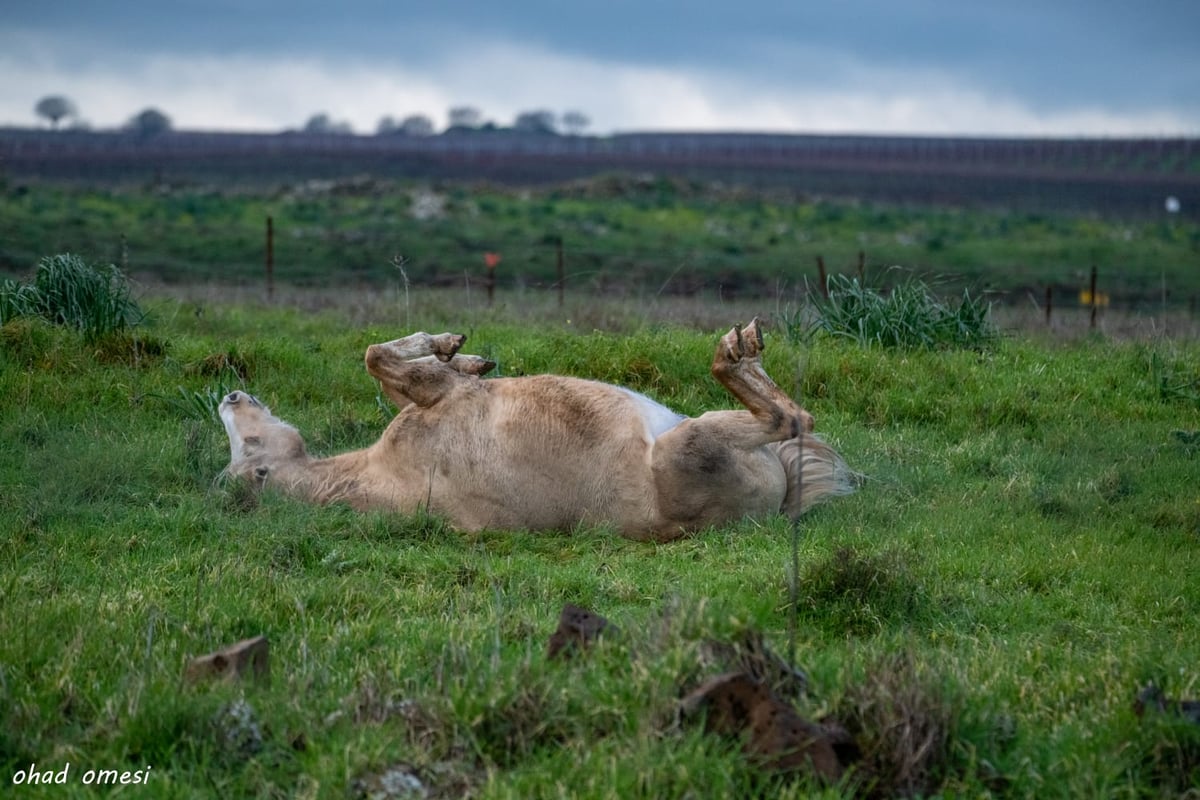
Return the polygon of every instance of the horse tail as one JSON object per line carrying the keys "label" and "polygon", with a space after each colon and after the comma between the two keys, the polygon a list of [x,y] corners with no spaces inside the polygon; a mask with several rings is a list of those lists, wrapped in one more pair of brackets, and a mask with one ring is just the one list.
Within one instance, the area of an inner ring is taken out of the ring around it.
{"label": "horse tail", "polygon": [[849,468],[845,461],[835,450],[816,434],[806,433],[778,444],[777,454],[785,470],[788,488],[781,510],[794,520],[817,504],[834,497],[847,495],[853,493],[861,477]]}

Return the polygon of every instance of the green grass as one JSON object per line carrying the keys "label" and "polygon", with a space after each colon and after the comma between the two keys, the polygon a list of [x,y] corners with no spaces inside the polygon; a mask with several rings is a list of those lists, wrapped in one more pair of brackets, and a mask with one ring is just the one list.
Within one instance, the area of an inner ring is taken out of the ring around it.
{"label": "green grass", "polygon": [[92,341],[107,335],[118,334],[142,322],[142,313],[131,295],[131,289],[124,275],[113,265],[95,266],[72,254],[61,254],[41,259],[31,284],[6,279],[0,285],[0,324],[19,317],[41,317],[57,325],[66,325],[82,332],[87,340]]}
{"label": "green grass", "polygon": [[964,292],[957,304],[946,303],[923,281],[910,277],[886,292],[843,275],[834,275],[828,279],[826,294],[812,298],[816,319],[805,325],[806,308],[786,324],[791,338],[806,338],[816,331],[850,339],[862,346],[877,346],[910,349],[962,348],[985,349],[999,340],[1000,332],[990,318],[990,304]]}
{"label": "green grass", "polygon": [[964,288],[1010,293],[1009,299],[1023,304],[1029,291],[1040,301],[1046,286],[1059,287],[1059,307],[1087,286],[1090,267],[1099,268],[1100,287],[1116,304],[1161,305],[1164,285],[1172,307],[1186,306],[1200,291],[1200,230],[1195,223],[1092,218],[1086,216],[911,208],[814,200],[696,184],[677,180],[628,180],[611,177],[530,191],[452,182],[434,184],[364,180],[298,183],[273,189],[225,189],[206,184],[109,188],[69,187],[37,182],[0,186],[0,270],[24,277],[46,252],[72,252],[99,263],[115,262],[129,273],[172,282],[262,283],[265,270],[266,219],[274,219],[274,272],[279,282],[312,286],[390,285],[395,278],[394,258],[404,256],[408,278],[417,286],[483,284],[483,253],[498,252],[503,258],[496,272],[502,286],[553,285],[558,281],[556,240],[562,238],[567,292],[606,290],[688,293],[697,289],[763,296],[816,283],[816,257],[823,257],[831,274],[855,273],[860,250],[872,272],[898,263],[956,295]]}
{"label": "green grass", "polygon": [[[275,308],[147,302],[140,347],[119,336],[95,340],[39,319],[17,319],[0,326],[0,746],[0,778],[8,789],[18,769],[72,769],[68,787],[17,788],[14,797],[90,797],[86,769],[150,770],[140,795],[159,797],[354,797],[390,770],[414,772],[438,796],[678,797],[692,795],[887,796],[894,794],[1029,797],[1166,797],[1200,789],[1200,730],[1169,718],[1133,716],[1136,687],[1153,679],[1172,697],[1197,695],[1200,479],[1200,350],[1194,342],[1084,340],[1057,348],[1009,337],[988,350],[888,350],[824,335],[800,345],[768,332],[767,368],[783,387],[798,389],[819,427],[867,479],[859,493],[816,510],[799,527],[795,651],[813,686],[799,710],[811,719],[832,713],[857,735],[866,759],[841,787],[760,776],[730,743],[675,720],[679,693],[705,674],[702,643],[758,629],[777,653],[789,650],[791,533],[784,520],[746,522],[665,545],[633,543],[589,527],[559,534],[449,532],[438,520],[312,507],[216,480],[229,454],[210,401],[234,385],[256,393],[323,453],[366,445],[383,429],[375,388],[360,366],[364,346],[402,333],[396,324]],[[691,414],[732,405],[707,374],[717,331],[646,325],[618,335],[523,324],[499,312],[462,322],[416,298],[408,328],[470,330],[469,350],[497,359],[504,374],[556,371],[623,382]],[[179,679],[188,657],[258,633],[271,640],[270,685],[187,687]],[[589,606],[620,628],[580,659],[549,663],[544,648],[566,602]],[[901,730],[926,731],[937,745],[919,753]]]}

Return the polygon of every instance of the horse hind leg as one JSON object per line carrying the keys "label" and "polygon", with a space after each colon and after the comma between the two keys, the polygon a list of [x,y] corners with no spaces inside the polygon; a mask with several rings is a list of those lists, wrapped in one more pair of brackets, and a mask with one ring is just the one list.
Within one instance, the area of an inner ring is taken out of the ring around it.
{"label": "horse hind leg", "polygon": [[852,493],[860,477],[850,469],[838,453],[813,432],[814,422],[812,415],[797,404],[775,384],[762,367],[763,339],[757,317],[743,329],[734,328],[720,340],[714,359],[712,373],[751,413],[764,426],[763,433],[774,438],[767,444],[777,457],[784,470],[787,489],[781,510],[794,520],[815,504],[830,498]]}
{"label": "horse hind leg", "polygon": [[774,383],[762,366],[763,338],[758,318],[754,318],[745,328],[735,327],[722,337],[718,343],[711,370],[713,375],[754,417],[765,425],[765,431],[770,437],[769,441],[779,441],[793,438],[813,430],[814,422],[812,415],[798,405]]}
{"label": "horse hind leg", "polygon": [[743,404],[744,410],[710,411],[696,418],[685,420],[653,441],[651,464],[660,515],[663,521],[659,531],[672,532],[725,522],[742,517],[777,513],[782,509],[788,491],[786,466],[769,447],[796,440],[814,427],[812,417],[781,391],[764,371],[761,362],[763,341],[757,318],[744,328],[736,327],[719,340],[711,369],[715,378]]}
{"label": "horse hind leg", "polygon": [[787,492],[786,475],[780,460],[764,446],[780,438],[770,425],[744,410],[710,411],[696,418],[687,419],[654,440],[651,450],[650,463],[658,516],[662,522],[657,526],[659,534],[677,535],[681,532],[730,521],[746,516],[762,516],[779,512]]}

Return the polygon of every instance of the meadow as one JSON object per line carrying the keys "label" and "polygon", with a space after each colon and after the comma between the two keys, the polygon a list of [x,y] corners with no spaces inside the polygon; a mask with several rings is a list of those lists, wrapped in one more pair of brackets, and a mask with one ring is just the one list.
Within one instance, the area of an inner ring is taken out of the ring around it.
{"label": "meadow", "polygon": [[23,276],[47,253],[74,252],[96,262],[114,262],[132,275],[175,284],[264,285],[267,217],[272,219],[273,273],[279,285],[320,289],[388,287],[398,280],[396,261],[403,260],[405,279],[417,287],[482,285],[490,278],[483,261],[488,252],[501,258],[493,277],[501,289],[557,286],[561,243],[562,279],[568,293],[633,296],[708,293],[729,297],[793,296],[818,286],[817,258],[823,259],[829,274],[858,275],[860,257],[870,280],[889,280],[893,264],[954,294],[966,286],[1004,304],[1041,304],[1049,287],[1059,308],[1078,306],[1092,266],[1100,271],[1100,289],[1116,309],[1196,311],[1200,296],[1200,230],[1193,218],[1130,219],[997,208],[969,210],[835,201],[794,192],[705,183],[675,178],[615,175],[533,189],[480,184],[359,179],[293,181],[270,187],[168,181],[129,185],[76,185],[33,181],[0,183],[0,271]]}
{"label": "meadow", "polygon": [[[570,296],[564,308],[502,291],[491,309],[393,285],[388,290],[326,297],[322,309],[219,292],[141,294],[145,320],[110,333],[79,331],[32,316],[13,316],[0,330],[0,778],[9,797],[89,797],[101,790],[84,780],[88,770],[128,771],[141,781],[122,793],[150,797],[591,797],[818,796],[1171,797],[1200,791],[1200,727],[1171,713],[1134,715],[1137,688],[1152,681],[1173,698],[1199,695],[1200,346],[1195,339],[1082,335],[1063,343],[1010,334],[968,346],[887,347],[798,323],[797,310],[745,299],[690,310],[653,296],[641,310]],[[495,359],[500,375],[558,372],[622,383],[691,415],[733,404],[707,373],[717,334],[756,312],[769,320],[766,369],[804,404],[863,480],[857,493],[814,510],[795,527],[782,519],[747,521],[666,544],[634,543],[589,526],[559,533],[453,532],[438,520],[310,506],[219,479],[229,451],[214,405],[232,387],[250,390],[306,435],[311,452],[330,453],[373,442],[392,413],[361,366],[365,346],[416,329],[468,333],[468,350]],[[712,671],[709,642],[737,641],[750,631],[807,671],[811,691],[796,706],[806,718],[836,717],[855,735],[864,756],[838,785],[762,771],[731,741],[678,718],[679,696]],[[260,633],[271,641],[271,681],[192,686],[180,678],[189,658]],[[600,612],[618,628],[572,660],[548,660],[545,645],[566,602]],[[15,785],[29,770],[63,772],[65,785]]]}

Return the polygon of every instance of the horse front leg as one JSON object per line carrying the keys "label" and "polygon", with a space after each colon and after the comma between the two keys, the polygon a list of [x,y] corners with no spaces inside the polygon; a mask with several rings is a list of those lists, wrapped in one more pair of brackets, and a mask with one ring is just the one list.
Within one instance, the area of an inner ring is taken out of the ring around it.
{"label": "horse front leg", "polygon": [[441,363],[450,368],[463,374],[481,376],[486,374],[496,367],[496,362],[490,360],[480,356],[469,354],[457,353],[448,361],[443,361],[436,356],[431,355],[412,359],[413,363]]}
{"label": "horse front leg", "polygon": [[412,403],[422,407],[432,406],[460,382],[485,373],[494,367],[494,363],[477,356],[459,355],[458,351],[467,338],[463,335],[447,333],[433,335],[419,332],[409,336],[368,347],[365,356],[365,366],[370,375],[380,381],[384,393],[401,409]]}

